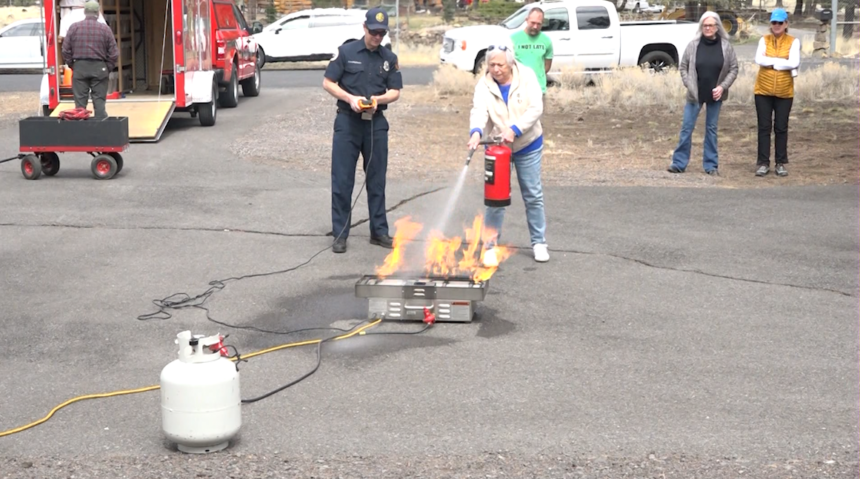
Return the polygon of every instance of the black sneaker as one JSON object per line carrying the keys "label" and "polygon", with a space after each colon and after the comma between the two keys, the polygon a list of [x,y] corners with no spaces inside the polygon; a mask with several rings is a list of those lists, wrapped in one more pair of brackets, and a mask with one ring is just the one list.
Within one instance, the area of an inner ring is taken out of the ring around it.
{"label": "black sneaker", "polygon": [[347,239],[339,238],[333,243],[332,250],[335,253],[345,253],[347,250]]}
{"label": "black sneaker", "polygon": [[769,166],[765,165],[760,165],[757,170],[756,169],[755,175],[759,177],[763,177],[769,173]]}
{"label": "black sneaker", "polygon": [[781,176],[787,176],[788,174],[787,170],[784,164],[777,164],[775,170],[776,175]]}
{"label": "black sneaker", "polygon": [[387,235],[382,236],[371,236],[370,240],[370,244],[377,245],[385,248],[392,249],[393,247],[393,239]]}
{"label": "black sneaker", "polygon": [[709,175],[714,176],[720,176],[718,170],[719,169],[713,169],[709,171],[707,171],[708,176]]}
{"label": "black sneaker", "polygon": [[673,173],[682,173],[685,171],[680,168],[674,165],[672,165],[667,168],[667,170],[668,172]]}

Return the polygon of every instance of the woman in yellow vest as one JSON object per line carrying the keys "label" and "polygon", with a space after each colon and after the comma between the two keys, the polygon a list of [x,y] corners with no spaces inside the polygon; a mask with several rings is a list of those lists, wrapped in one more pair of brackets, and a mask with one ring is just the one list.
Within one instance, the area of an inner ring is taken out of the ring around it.
{"label": "woman in yellow vest", "polygon": [[756,63],[760,66],[754,90],[758,124],[758,148],[756,176],[765,176],[769,172],[770,158],[771,130],[775,137],[775,171],[778,176],[786,176],[788,173],[785,165],[788,161],[787,151],[788,123],[794,95],[794,78],[800,62],[800,40],[787,33],[788,25],[788,15],[784,9],[778,8],[771,13],[771,32],[760,39],[755,59]]}

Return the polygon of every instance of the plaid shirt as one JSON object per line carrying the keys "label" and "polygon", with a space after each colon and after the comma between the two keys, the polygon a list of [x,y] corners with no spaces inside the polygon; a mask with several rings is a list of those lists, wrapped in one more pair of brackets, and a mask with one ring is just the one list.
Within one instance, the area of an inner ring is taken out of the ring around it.
{"label": "plaid shirt", "polygon": [[106,63],[109,72],[117,65],[119,55],[116,40],[113,33],[107,25],[98,22],[96,17],[88,17],[72,25],[63,41],[62,54],[66,64],[72,66],[75,59],[100,59]]}

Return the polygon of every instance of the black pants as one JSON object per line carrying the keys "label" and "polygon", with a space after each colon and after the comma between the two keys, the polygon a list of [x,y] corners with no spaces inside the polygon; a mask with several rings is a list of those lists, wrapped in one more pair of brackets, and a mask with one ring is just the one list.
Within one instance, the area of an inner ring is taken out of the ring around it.
{"label": "black pants", "polygon": [[775,164],[788,164],[787,149],[789,116],[794,98],[779,98],[772,96],[755,95],[755,103],[758,121],[758,145],[757,166],[770,166],[770,158],[771,130],[775,137]]}
{"label": "black pants", "polygon": [[379,112],[371,120],[362,120],[360,115],[353,112],[339,111],[335,119],[333,140],[331,176],[332,184],[332,231],[334,238],[348,238],[350,231],[350,210],[354,188],[356,167],[359,153],[363,156],[363,169],[365,173],[370,229],[371,236],[384,236],[389,234],[385,204],[385,194],[388,148],[388,135],[389,125],[386,118]]}
{"label": "black pants", "polygon": [[109,72],[105,63],[100,61],[86,60],[79,60],[74,62],[73,68],[72,87],[76,108],[86,108],[90,94],[92,95],[92,99],[95,118],[105,118],[108,116],[105,108],[107,92],[109,83]]}

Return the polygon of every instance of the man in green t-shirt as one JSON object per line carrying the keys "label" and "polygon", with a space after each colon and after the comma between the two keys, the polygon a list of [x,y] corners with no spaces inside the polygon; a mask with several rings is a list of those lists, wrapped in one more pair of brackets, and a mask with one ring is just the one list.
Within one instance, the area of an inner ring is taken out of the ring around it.
{"label": "man in green t-shirt", "polygon": [[516,60],[531,68],[537,76],[544,93],[546,93],[546,73],[550,70],[553,56],[553,47],[551,39],[540,30],[544,19],[544,12],[537,7],[531,10],[527,16],[525,29],[513,34],[511,38],[513,43]]}

